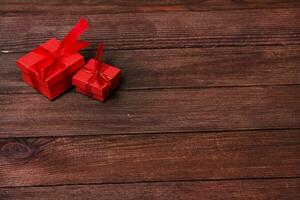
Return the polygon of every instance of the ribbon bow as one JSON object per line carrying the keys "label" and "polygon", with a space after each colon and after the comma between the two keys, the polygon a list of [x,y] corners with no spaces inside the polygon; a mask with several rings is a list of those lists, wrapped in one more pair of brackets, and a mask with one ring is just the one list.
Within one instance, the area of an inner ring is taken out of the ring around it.
{"label": "ribbon bow", "polygon": [[[64,38],[57,49],[53,52],[51,52],[47,49],[41,46],[37,48],[34,52],[43,56],[45,57],[35,66],[38,66],[37,72],[43,81],[44,80],[58,68],[62,67],[67,68],[68,66],[61,61],[65,57],[73,54],[88,46],[88,43],[85,41],[79,41],[77,40],[82,33],[88,28],[88,23],[83,17],[72,29]],[[48,66],[43,68],[42,67],[42,66]]]}
{"label": "ribbon bow", "polygon": [[103,54],[104,45],[103,43],[99,43],[98,50],[97,50],[95,66],[93,69],[89,69],[85,67],[82,69],[85,71],[93,75],[88,79],[86,87],[86,91],[88,96],[92,96],[92,87],[95,82],[96,82],[101,86],[103,86],[103,89],[109,89],[111,85],[111,81],[108,77],[108,76],[102,73],[102,69],[104,66],[102,62],[102,58]]}

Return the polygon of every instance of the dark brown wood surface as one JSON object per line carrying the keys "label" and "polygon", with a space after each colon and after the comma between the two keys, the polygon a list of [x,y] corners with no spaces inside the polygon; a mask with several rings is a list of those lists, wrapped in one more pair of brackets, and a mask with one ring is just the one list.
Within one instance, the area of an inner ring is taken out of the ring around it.
{"label": "dark brown wood surface", "polygon": [[188,11],[200,11],[225,10],[262,9],[285,8],[289,8],[300,7],[300,2],[297,0],[244,0],[235,1],[231,0],[154,0],[150,1],[130,0],[114,0],[113,2],[108,0],[84,0],[86,1],[78,0],[63,0],[65,1],[57,0],[48,1],[34,0],[29,1],[21,0],[1,0],[2,5],[1,6],[0,11],[2,15],[10,16],[17,15],[61,15],[68,14],[77,15],[96,14],[127,13],[138,13],[161,12]]}
{"label": "dark brown wood surface", "polygon": [[246,87],[225,87],[193,89],[175,89],[119,91],[115,92],[108,101],[103,104],[90,98],[74,92],[70,92],[53,102],[49,102],[45,97],[38,94],[5,94],[0,96],[3,107],[2,113],[5,117],[0,122],[1,137],[20,136],[46,136],[71,135],[128,134],[151,133],[182,132],[231,130],[300,128],[300,117],[299,113],[300,101],[300,85],[292,86],[268,86]]}
{"label": "dark brown wood surface", "polygon": [[[300,84],[300,61],[299,57],[300,53],[300,48],[297,44],[292,46],[269,46],[247,47],[192,48],[180,49],[162,49],[140,50],[110,50],[105,52],[105,60],[121,68],[124,77],[120,86],[119,90],[155,89],[164,88],[190,88],[226,86],[242,86],[275,85]],[[0,88],[0,94],[31,93],[35,93],[33,89],[20,81],[20,74],[18,69],[14,66],[17,59],[23,55],[23,53],[11,53],[7,54],[0,54],[0,68],[1,66],[0,77],[1,81]],[[91,56],[94,52],[85,52],[86,56]],[[133,59],[135,57],[140,59]],[[141,75],[146,74],[146,76]]]}
{"label": "dark brown wood surface", "polygon": [[[300,136],[298,130],[274,130],[272,131],[247,131],[223,132],[172,134],[150,134],[113,136],[61,137],[44,138],[32,139],[13,139],[0,141],[2,151],[1,164],[1,186],[23,186],[46,185],[105,183],[115,183],[152,181],[206,180],[265,178],[300,177],[300,171],[298,167],[300,163]],[[281,139],[284,134],[285,140]]]}
{"label": "dark brown wood surface", "polygon": [[[292,199],[299,200],[300,190],[300,2],[296,0],[249,0],[245,1],[215,0],[201,1],[189,0],[138,1],[134,0],[100,1],[92,0],[78,1],[46,1],[0,0],[0,199],[184,199]],[[116,92],[103,104],[70,90],[52,103],[24,83],[14,62],[26,52],[51,37],[62,38],[81,16],[86,16],[92,26],[83,37],[93,45],[82,53],[88,58],[94,55],[93,51],[100,40],[106,43],[105,61],[123,69],[122,83]]]}
{"label": "dark brown wood surface", "polygon": [[[82,37],[88,40],[93,44],[92,47],[96,47],[99,41],[105,41],[107,49],[150,49],[155,48],[164,49],[168,48],[207,47],[241,46],[290,45],[300,44],[299,40],[300,36],[300,7],[291,8],[265,9],[233,10],[229,11],[223,10],[218,11],[196,12],[189,11],[183,12],[134,13],[85,15],[91,24],[91,30]],[[4,16],[0,18],[0,31],[1,37],[0,44],[0,48],[6,52],[19,52],[28,51],[47,38],[55,37],[62,38],[78,20],[82,15],[53,15],[49,16],[45,15],[23,16]],[[6,26],[8,22],[11,26]],[[25,32],[23,27],[27,27]]]}
{"label": "dark brown wood surface", "polygon": [[141,199],[160,199],[164,200],[175,199],[189,200],[200,199],[225,200],[232,199],[250,199],[261,200],[280,199],[284,200],[299,199],[300,195],[299,191],[300,187],[300,183],[299,179],[265,179],[261,180],[237,180],[215,181],[194,181],[172,182],[141,183],[121,184],[79,185],[74,185],[50,187],[29,187],[7,188],[0,188],[0,198],[10,200],[37,200],[44,199],[48,200],[59,199],[66,199],[81,200],[88,196],[91,199],[117,200],[132,199],[140,200]]}

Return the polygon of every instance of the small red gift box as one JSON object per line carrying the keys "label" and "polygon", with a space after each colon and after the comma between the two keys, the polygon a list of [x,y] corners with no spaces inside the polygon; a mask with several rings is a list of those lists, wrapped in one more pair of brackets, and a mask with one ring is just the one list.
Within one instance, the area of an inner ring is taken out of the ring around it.
{"label": "small red gift box", "polygon": [[47,97],[52,100],[61,94],[72,86],[72,77],[84,64],[84,57],[78,53],[80,50],[88,46],[88,43],[84,41],[77,41],[78,37],[87,29],[88,25],[87,21],[85,19],[81,19],[61,42],[54,38],[49,40],[17,60],[17,65],[21,71],[23,79],[25,82]]}
{"label": "small red gift box", "polygon": [[118,68],[102,63],[101,59],[103,52],[103,44],[100,44],[98,50],[97,55],[97,59],[90,59],[86,65],[78,71],[72,79],[72,83],[76,86],[76,91],[83,94],[91,97],[98,100],[103,101],[107,98],[112,91],[117,87],[120,81],[120,76],[121,72]]}

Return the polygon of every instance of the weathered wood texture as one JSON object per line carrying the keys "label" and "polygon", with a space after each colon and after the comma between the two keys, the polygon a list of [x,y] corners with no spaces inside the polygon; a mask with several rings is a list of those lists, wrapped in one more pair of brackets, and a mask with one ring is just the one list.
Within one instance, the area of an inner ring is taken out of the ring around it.
{"label": "weathered wood texture", "polygon": [[[28,1],[18,0],[6,1],[0,0],[0,185],[0,199],[195,199],[299,199],[300,189],[300,56],[300,2],[296,0],[237,1],[221,0],[195,1],[191,0],[159,1],[105,1],[88,0],[82,1]],[[89,32],[82,37],[92,43],[91,47],[83,53],[89,57],[93,55],[92,51],[100,40],[106,43],[106,61],[123,69],[123,81],[118,91],[104,104],[71,91],[52,103],[23,83],[14,61],[26,52],[47,39],[53,37],[62,38],[82,15],[92,23]]]}
{"label": "weathered wood texture", "polygon": [[[105,41],[106,45],[108,49],[138,49],[161,48],[202,47],[241,46],[278,45],[300,44],[300,8],[286,8],[284,9],[272,9],[262,10],[258,9],[248,10],[246,15],[244,10],[225,11],[193,12],[145,13],[127,14],[113,14],[85,15],[91,23],[91,29],[83,37],[91,42],[95,46],[100,41]],[[55,37],[62,38],[80,18],[72,15],[54,16],[39,16],[12,16],[0,18],[0,52],[23,52],[31,49],[48,38]]]}
{"label": "weathered wood texture", "polygon": [[[300,53],[300,46],[280,46],[268,47],[260,46],[258,47],[245,47],[237,48],[233,47],[211,48],[163,49],[141,50],[114,50],[105,52],[106,62],[118,66],[122,69],[122,73],[123,81],[119,89],[122,90],[139,89],[160,88],[182,88],[228,86],[272,85],[287,84],[300,84],[300,61],[299,57]],[[5,94],[28,93],[35,93],[34,90],[23,82],[19,71],[15,65],[15,61],[24,54],[22,53],[13,53],[9,54],[0,54],[0,70],[0,93]],[[93,56],[93,51],[84,53],[89,57]]]}
{"label": "weathered wood texture", "polygon": [[0,132],[2,137],[24,136],[75,135],[102,134],[127,134],[177,132],[224,130],[265,129],[300,128],[300,85],[292,86],[236,87],[196,89],[180,89],[116,91],[106,103],[95,101],[86,96],[76,93],[68,93],[55,101],[51,102],[40,94],[0,95],[1,105]]}
{"label": "weathered wood texture", "polygon": [[265,8],[269,9],[276,8],[283,8],[300,7],[300,2],[297,0],[288,0],[290,1],[282,0],[250,0],[244,1],[222,0],[153,0],[149,1],[125,0],[116,0],[112,1],[104,0],[78,0],[66,1],[54,0],[50,1],[42,0],[27,1],[21,0],[8,0],[10,1],[1,0],[0,13],[2,15],[56,15],[60,14],[62,15],[66,14],[79,15],[106,13],[128,13],[151,12],[163,12],[186,11],[201,11],[222,10],[245,9],[260,9]]}
{"label": "weathered wood texture", "polygon": [[300,177],[300,130],[274,130],[272,131],[257,131],[202,133],[170,134],[154,134],[118,136],[100,136],[45,138],[21,140],[1,139],[0,176],[0,187],[11,186],[53,185],[62,184],[139,182],[148,181],[201,180],[256,178]]}
{"label": "weathered wood texture", "polygon": [[300,179],[279,179],[277,180],[244,180],[240,181],[186,182],[156,183],[122,184],[96,185],[81,185],[69,186],[47,187],[43,187],[7,188],[0,189],[0,198],[7,200],[38,200],[42,199],[47,200],[70,200],[68,199],[77,200],[87,199],[92,200],[122,200],[126,199],[137,200],[145,199],[150,200],[154,199],[167,200],[173,199],[176,200],[200,200],[198,199],[215,200],[244,199],[267,200],[273,199],[280,200],[296,200],[300,198]]}

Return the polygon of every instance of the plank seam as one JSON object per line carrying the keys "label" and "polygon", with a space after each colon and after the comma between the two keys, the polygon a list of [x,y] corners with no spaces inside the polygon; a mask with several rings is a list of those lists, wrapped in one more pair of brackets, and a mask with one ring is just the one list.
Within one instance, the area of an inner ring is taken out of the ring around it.
{"label": "plank seam", "polygon": [[[279,47],[277,46],[285,47],[289,47],[293,46],[296,47],[300,46],[300,40],[299,43],[281,44],[283,43],[265,44],[249,44],[241,45],[243,44],[231,45],[189,45],[182,47],[183,46],[177,47],[156,47],[144,48],[146,47],[140,48],[119,48],[113,49],[115,48],[105,49],[105,51],[132,51],[139,50],[143,51],[152,50],[167,50],[186,49],[205,49],[214,48],[212,49],[219,48],[231,48],[250,47],[259,47],[257,46],[264,47]],[[4,51],[0,51],[0,55],[14,54],[19,53],[26,53],[30,51],[9,51],[11,50],[3,52]],[[80,52],[87,52],[96,51],[96,48],[90,48],[88,49]]]}
{"label": "plank seam", "polygon": [[[134,14],[161,13],[181,13],[192,12],[190,13],[197,12],[202,12],[200,13],[207,12],[219,12],[226,11],[247,10],[267,10],[288,9],[295,9],[300,8],[300,5],[295,5],[293,6],[272,7],[247,8],[237,8],[221,9],[195,10],[188,10],[163,11],[157,10],[159,11],[147,11],[127,12],[117,12],[113,13],[109,12],[104,12],[99,14],[95,13],[93,14],[89,14],[89,16],[103,15],[107,15],[128,14]],[[39,13],[30,11],[26,12],[22,11],[11,11],[5,12],[7,11],[0,11],[0,16],[5,17],[10,17],[29,16],[50,16],[54,15],[47,12],[40,11]],[[71,14],[69,14],[61,13],[63,14],[55,13],[55,15],[63,16],[67,16]],[[84,14],[80,13],[73,13],[72,16],[81,16]],[[76,5],[80,7],[80,4]],[[68,4],[64,5],[62,6],[68,6],[66,5]],[[54,5],[52,6],[56,6],[58,5]]]}
{"label": "plank seam", "polygon": [[0,189],[17,188],[25,188],[46,187],[54,187],[75,186],[80,186],[101,185],[112,185],[133,184],[148,184],[163,183],[167,183],[194,182],[207,182],[236,181],[245,181],[266,180],[274,180],[295,179],[300,179],[300,177],[296,176],[294,177],[264,177],[254,178],[249,177],[243,178],[237,178],[217,179],[201,179],[183,180],[185,179],[180,180],[176,180],[158,181],[139,181],[125,182],[127,181],[121,182],[116,182],[96,183],[86,183],[66,184],[62,184],[34,185],[28,185],[20,186],[22,185],[12,186],[0,186]]}
{"label": "plank seam", "polygon": [[[51,139],[52,138],[56,139],[59,138],[70,138],[74,137],[78,138],[89,137],[99,137],[128,136],[141,136],[146,135],[144,136],[151,135],[161,135],[161,134],[165,135],[169,135],[190,134],[197,134],[201,133],[202,134],[219,133],[246,132],[257,132],[266,131],[270,132],[275,131],[285,131],[294,130],[300,130],[300,129],[300,127],[293,127],[285,128],[287,127],[279,128],[281,127],[277,128],[269,128],[271,129],[266,128],[262,129],[257,128],[250,129],[246,129],[220,130],[213,130],[193,131],[186,131],[174,132],[170,131],[162,132],[152,132],[132,133],[126,133],[106,134],[92,134],[78,135],[74,135],[50,136],[52,135],[46,136],[30,136],[26,137],[22,136],[18,137],[19,136],[7,137],[1,137],[0,135],[0,139],[30,139],[47,138]],[[299,135],[300,133],[300,131],[299,131]]]}
{"label": "plank seam", "polygon": [[[182,90],[197,89],[201,90],[204,89],[208,89],[227,88],[249,88],[262,87],[266,88],[275,87],[291,87],[295,86],[296,87],[300,86],[300,83],[295,83],[291,84],[262,84],[244,85],[240,85],[216,86],[201,86],[181,87],[151,87],[131,88],[121,88],[117,90],[120,91],[127,91],[131,92],[136,91],[142,91],[151,90],[155,91],[160,90]],[[0,92],[0,95],[24,95],[39,94],[38,92],[32,91],[33,92],[29,92],[23,93],[25,92],[13,93],[5,93]],[[76,93],[73,89],[68,93]]]}

